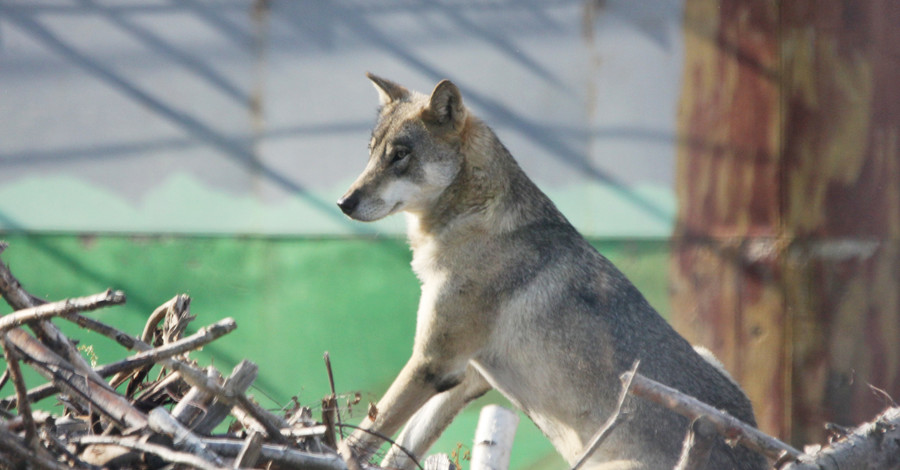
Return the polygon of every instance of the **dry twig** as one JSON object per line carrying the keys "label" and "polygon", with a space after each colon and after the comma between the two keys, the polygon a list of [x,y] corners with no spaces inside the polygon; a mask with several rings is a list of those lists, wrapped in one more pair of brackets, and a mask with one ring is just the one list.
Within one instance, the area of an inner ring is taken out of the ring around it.
{"label": "dry twig", "polygon": [[804,455],[782,467],[781,470],[812,470],[869,469],[893,469],[900,468],[900,407],[891,407],[873,420],[858,427],[843,438],[819,450],[812,455]]}
{"label": "dry twig", "polygon": [[625,419],[622,409],[632,385],[631,377],[634,377],[641,361],[637,360],[633,364],[631,370],[625,374],[630,374],[630,378],[623,381],[623,385],[618,399],[616,407],[613,412],[601,428],[594,436],[585,450],[573,466],[571,470],[578,470],[590,457],[608,437],[616,426]]}
{"label": "dry twig", "polygon": [[622,381],[631,381],[631,393],[664,406],[692,420],[700,418],[704,419],[714,426],[718,433],[768,457],[773,460],[777,460],[785,454],[794,458],[801,456],[802,452],[715,408],[665,385],[661,384],[636,373],[626,372],[620,377]]}

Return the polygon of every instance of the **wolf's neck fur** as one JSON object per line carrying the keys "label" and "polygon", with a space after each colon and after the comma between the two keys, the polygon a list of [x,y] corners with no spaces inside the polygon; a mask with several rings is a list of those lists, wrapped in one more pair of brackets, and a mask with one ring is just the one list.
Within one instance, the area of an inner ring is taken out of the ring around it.
{"label": "wolf's neck fur", "polygon": [[408,234],[413,248],[430,240],[437,240],[452,235],[457,240],[461,230],[473,236],[488,236],[513,230],[532,223],[539,219],[550,219],[555,222],[567,223],[562,215],[550,201],[527,176],[491,129],[477,118],[470,116],[460,134],[461,140],[460,152],[463,156],[461,168],[455,180],[444,191],[428,211],[408,215]]}

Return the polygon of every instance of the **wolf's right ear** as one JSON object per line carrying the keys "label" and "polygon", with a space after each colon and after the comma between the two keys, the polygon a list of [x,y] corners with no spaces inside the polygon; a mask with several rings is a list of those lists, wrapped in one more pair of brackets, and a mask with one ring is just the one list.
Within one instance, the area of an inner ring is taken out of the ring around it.
{"label": "wolf's right ear", "polygon": [[406,99],[409,96],[409,92],[406,88],[391,81],[367,72],[366,75],[372,82],[378,92],[380,105],[383,106],[395,101]]}

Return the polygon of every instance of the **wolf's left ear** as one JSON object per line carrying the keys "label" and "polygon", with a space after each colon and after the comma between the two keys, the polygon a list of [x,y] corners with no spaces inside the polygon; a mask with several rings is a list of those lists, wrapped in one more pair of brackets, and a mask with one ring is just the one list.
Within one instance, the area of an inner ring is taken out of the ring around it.
{"label": "wolf's left ear", "polygon": [[461,94],[456,85],[446,79],[437,84],[430,97],[428,106],[424,111],[424,117],[428,118],[440,125],[450,125],[454,128],[459,128],[465,120],[467,111],[463,104]]}

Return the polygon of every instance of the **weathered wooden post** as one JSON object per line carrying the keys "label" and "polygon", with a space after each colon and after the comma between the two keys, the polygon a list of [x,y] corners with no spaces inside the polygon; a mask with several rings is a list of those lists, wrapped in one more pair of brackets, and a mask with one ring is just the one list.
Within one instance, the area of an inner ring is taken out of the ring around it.
{"label": "weathered wooden post", "polygon": [[900,41],[900,3],[889,0],[837,1],[686,0],[685,7],[685,70],[679,116],[678,191],[679,204],[671,270],[673,323],[689,339],[712,348],[751,395],[762,430],[796,443],[822,441],[822,424],[827,421],[849,424],[867,420],[884,405],[867,387],[867,382],[900,397],[900,86],[900,59],[895,50]]}

